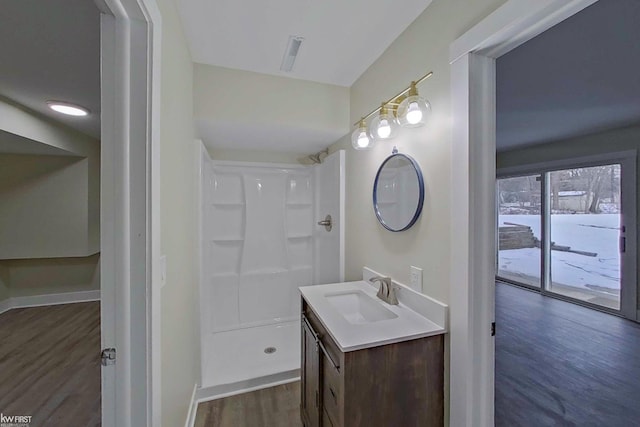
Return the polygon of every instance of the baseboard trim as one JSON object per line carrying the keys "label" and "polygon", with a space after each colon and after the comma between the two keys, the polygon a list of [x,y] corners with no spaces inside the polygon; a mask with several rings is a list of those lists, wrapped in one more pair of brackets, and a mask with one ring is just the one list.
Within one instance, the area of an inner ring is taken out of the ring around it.
{"label": "baseboard trim", "polygon": [[239,382],[200,388],[197,393],[196,397],[198,403],[219,399],[275,386],[294,382],[300,380],[300,368],[292,370]]}
{"label": "baseboard trim", "polygon": [[100,301],[100,290],[94,290],[90,291],[71,292],[55,294],[18,297],[12,297],[4,301],[0,302],[0,314],[9,310],[17,308],[23,308],[44,306],[64,304],[85,302],[96,301]]}
{"label": "baseboard trim", "polygon": [[194,427],[197,410],[198,401],[196,400],[196,396],[198,389],[198,385],[196,382],[193,389],[190,402],[189,404],[189,408],[185,424],[185,427]]}

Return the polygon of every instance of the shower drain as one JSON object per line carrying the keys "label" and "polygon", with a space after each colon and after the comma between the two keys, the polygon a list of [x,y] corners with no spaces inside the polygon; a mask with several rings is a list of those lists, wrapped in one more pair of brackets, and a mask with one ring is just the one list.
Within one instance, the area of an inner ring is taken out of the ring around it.
{"label": "shower drain", "polygon": [[275,353],[277,349],[275,348],[277,347],[268,347],[264,349],[264,353],[269,354]]}

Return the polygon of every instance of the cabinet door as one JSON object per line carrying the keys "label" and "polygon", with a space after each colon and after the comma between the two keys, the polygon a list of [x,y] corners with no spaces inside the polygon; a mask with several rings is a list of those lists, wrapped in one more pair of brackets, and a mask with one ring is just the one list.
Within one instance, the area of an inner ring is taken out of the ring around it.
{"label": "cabinet door", "polygon": [[320,358],[319,348],[314,335],[303,318],[302,325],[302,378],[301,407],[304,422],[306,427],[318,427],[320,424],[320,392],[319,388],[320,382],[320,368],[319,364]]}

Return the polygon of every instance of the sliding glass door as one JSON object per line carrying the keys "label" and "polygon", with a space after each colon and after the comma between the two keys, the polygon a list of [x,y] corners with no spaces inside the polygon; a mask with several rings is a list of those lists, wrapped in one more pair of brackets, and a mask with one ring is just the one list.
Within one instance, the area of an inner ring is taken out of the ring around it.
{"label": "sliding glass door", "polygon": [[496,276],[500,279],[538,290],[544,294],[572,300],[608,311],[616,312],[630,318],[636,318],[635,305],[637,299],[636,244],[636,187],[635,152],[608,159],[583,161],[572,164],[566,162],[546,168],[529,168],[526,175],[501,177],[497,181],[497,232],[498,246]]}
{"label": "sliding glass door", "polygon": [[498,240],[497,275],[504,279],[536,288],[541,288],[541,258],[542,198],[541,176],[537,174],[502,179],[498,180],[496,195],[498,208]]}
{"label": "sliding glass door", "polygon": [[621,223],[621,164],[610,164],[596,166],[559,170],[548,173],[549,180],[550,220],[549,224],[550,250],[550,279],[548,291],[616,310],[620,310],[621,268],[620,237],[622,232]]}

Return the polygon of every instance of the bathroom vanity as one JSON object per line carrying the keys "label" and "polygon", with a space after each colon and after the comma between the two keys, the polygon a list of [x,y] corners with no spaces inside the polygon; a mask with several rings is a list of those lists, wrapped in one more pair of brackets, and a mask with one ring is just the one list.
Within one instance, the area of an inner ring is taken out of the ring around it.
{"label": "bathroom vanity", "polygon": [[[302,361],[301,416],[305,427],[330,426],[366,427],[409,426],[442,426],[444,421],[444,342],[446,306],[442,309],[442,322],[437,323],[424,316],[421,309],[435,311],[427,306],[434,301],[419,301],[420,297],[427,298],[406,288],[400,289],[400,305],[389,305],[376,298],[376,288],[365,281],[302,287]],[[401,301],[410,297],[415,307],[410,308]]]}

